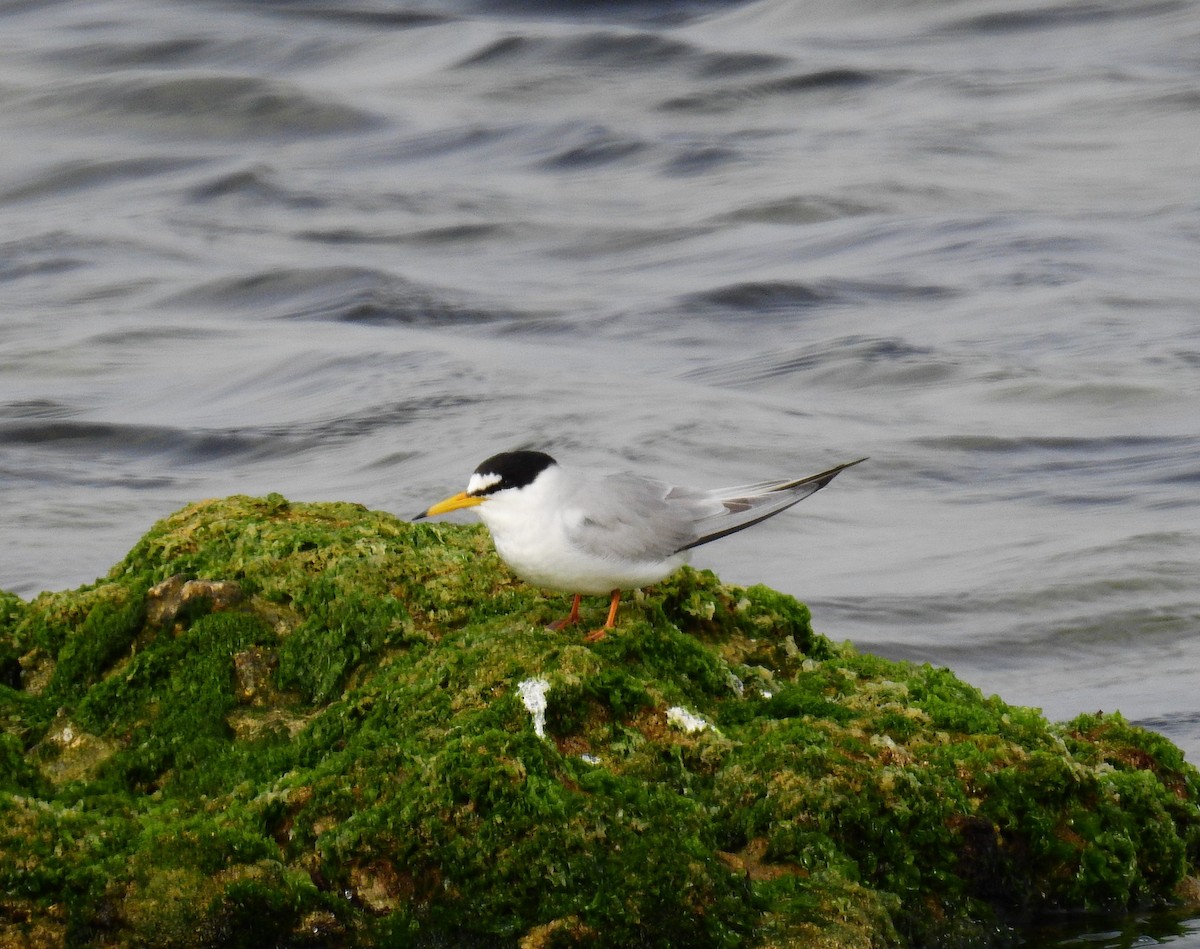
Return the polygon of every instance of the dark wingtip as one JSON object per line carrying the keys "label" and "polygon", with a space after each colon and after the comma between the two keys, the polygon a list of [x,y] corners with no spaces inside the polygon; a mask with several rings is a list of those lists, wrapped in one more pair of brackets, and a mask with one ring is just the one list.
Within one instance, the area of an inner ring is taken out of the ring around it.
{"label": "dark wingtip", "polygon": [[848,468],[853,468],[857,464],[861,464],[867,460],[871,456],[865,456],[856,461],[840,464],[835,468],[830,468],[827,472],[822,475],[818,475],[821,480],[821,487],[825,486]]}
{"label": "dark wingtip", "polygon": [[820,489],[827,485],[839,474],[843,471],[849,468],[869,460],[869,455],[857,460],[839,465],[808,480],[818,484]]}

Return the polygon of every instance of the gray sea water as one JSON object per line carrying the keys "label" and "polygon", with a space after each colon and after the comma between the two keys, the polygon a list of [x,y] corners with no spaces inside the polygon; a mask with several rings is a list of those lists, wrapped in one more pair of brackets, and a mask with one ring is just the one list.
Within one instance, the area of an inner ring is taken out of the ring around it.
{"label": "gray sea water", "polygon": [[[808,601],[820,631],[885,655],[947,665],[984,690],[1059,718],[1116,708],[1200,756],[1200,5],[1196,0],[761,0],[749,3],[252,0],[2,0],[0,33],[0,586],[27,596],[88,582],[115,563],[154,520],[199,497],[279,491],[294,499],[347,499],[406,515],[461,487],[479,459],[516,445],[544,448],[565,463],[641,471],[702,487],[805,474],[864,455],[872,458],[793,511],[696,552],[695,562],[739,583],[765,582]],[[1088,945],[1200,944],[1199,920],[1181,927],[1090,936]]]}

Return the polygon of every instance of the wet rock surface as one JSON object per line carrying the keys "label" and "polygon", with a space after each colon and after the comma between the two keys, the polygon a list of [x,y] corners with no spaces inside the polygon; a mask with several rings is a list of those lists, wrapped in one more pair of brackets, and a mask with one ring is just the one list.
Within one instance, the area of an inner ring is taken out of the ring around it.
{"label": "wet rock surface", "polygon": [[412,524],[349,504],[292,504],[277,495],[198,503],[158,523],[103,580],[25,602],[3,593],[0,597],[0,942],[55,946],[380,945],[694,945],[831,946],[1005,943],[1017,924],[1045,911],[1110,910],[1195,900],[1200,847],[1200,777],[1171,743],[1114,715],[1087,715],[1062,725],[980,693],[944,669],[881,660],[815,634],[803,604],[764,587],[727,587],[710,574],[686,570],[629,603],[615,632],[596,645],[544,626],[566,606],[511,579],[481,529]]}

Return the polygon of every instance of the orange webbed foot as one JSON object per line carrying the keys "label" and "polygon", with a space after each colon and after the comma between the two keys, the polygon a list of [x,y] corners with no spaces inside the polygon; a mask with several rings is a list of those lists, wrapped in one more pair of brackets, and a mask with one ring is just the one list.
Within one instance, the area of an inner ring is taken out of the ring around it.
{"label": "orange webbed foot", "polygon": [[581,598],[581,594],[575,594],[573,600],[571,609],[568,616],[562,619],[548,623],[547,628],[553,630],[558,631],[576,624],[580,621],[579,610]]}
{"label": "orange webbed foot", "polygon": [[615,627],[616,618],[619,606],[621,593],[620,589],[614,589],[611,594],[610,606],[606,622],[603,627],[588,634],[584,637],[584,641],[590,643],[598,642],[606,637],[607,631]]}

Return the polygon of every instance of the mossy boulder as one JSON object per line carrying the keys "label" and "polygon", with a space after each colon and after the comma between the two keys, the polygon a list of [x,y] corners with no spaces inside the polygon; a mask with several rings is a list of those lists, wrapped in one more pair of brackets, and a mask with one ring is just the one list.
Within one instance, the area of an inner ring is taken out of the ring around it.
{"label": "mossy boulder", "polygon": [[29,603],[0,593],[0,944],[95,946],[868,946],[1005,943],[1014,924],[1044,911],[1115,909],[1169,903],[1190,890],[1200,862],[1200,776],[1167,740],[1106,714],[1052,726],[1037,711],[985,697],[944,669],[881,660],[813,633],[805,606],[768,588],[723,586],[711,573],[688,570],[627,601],[617,630],[595,645],[544,626],[568,607],[511,579],[482,529],[408,523],[349,504],[293,504],[275,496],[199,502],[157,524],[103,580],[75,591],[43,594]]}

